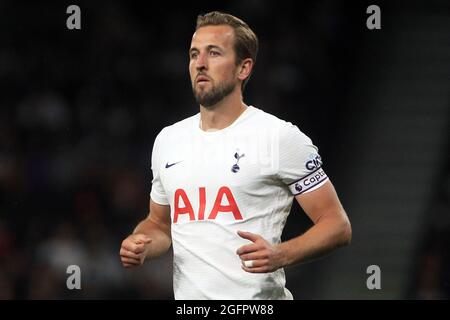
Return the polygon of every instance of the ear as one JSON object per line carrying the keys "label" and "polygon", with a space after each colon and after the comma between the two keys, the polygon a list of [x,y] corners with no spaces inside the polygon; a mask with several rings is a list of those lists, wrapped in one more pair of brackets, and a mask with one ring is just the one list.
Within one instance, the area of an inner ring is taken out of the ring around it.
{"label": "ear", "polygon": [[252,59],[251,58],[247,58],[243,60],[238,67],[238,71],[237,76],[239,80],[243,81],[248,78],[252,70],[254,64]]}

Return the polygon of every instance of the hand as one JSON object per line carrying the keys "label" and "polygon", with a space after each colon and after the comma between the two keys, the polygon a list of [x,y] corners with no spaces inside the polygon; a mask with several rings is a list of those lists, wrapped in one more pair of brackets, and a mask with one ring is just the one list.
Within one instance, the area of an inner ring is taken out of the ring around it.
{"label": "hand", "polygon": [[251,273],[266,273],[273,272],[282,267],[281,260],[281,251],[276,246],[272,245],[259,235],[248,232],[238,231],[238,235],[243,238],[252,241],[253,243],[240,247],[236,252],[242,261],[242,269]]}
{"label": "hand", "polygon": [[125,268],[128,268],[142,265],[146,257],[147,252],[149,248],[149,244],[151,243],[152,239],[147,236],[143,234],[132,234],[125,239],[122,243],[120,251],[120,255],[122,263]]}

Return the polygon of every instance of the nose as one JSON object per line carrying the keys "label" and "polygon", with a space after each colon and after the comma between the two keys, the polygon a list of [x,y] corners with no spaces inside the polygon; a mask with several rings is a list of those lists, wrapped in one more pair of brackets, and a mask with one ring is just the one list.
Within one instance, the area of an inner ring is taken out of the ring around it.
{"label": "nose", "polygon": [[197,71],[202,71],[207,69],[207,55],[205,54],[199,54],[197,59],[196,62],[196,67]]}

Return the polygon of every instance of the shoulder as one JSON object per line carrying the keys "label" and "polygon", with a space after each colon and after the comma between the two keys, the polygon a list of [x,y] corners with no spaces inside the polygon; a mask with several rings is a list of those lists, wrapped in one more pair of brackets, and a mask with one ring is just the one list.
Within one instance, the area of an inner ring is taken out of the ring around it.
{"label": "shoulder", "polygon": [[199,119],[199,114],[197,114],[190,117],[189,117],[165,127],[159,132],[155,140],[157,141],[160,140],[173,139],[184,135],[189,131],[191,131],[195,124],[195,121]]}
{"label": "shoulder", "polygon": [[307,144],[311,144],[311,139],[304,133],[300,129],[297,125],[289,121],[284,120],[272,114],[266,112],[262,110],[254,108],[256,109],[254,120],[254,122],[258,124],[258,126],[276,131],[278,135],[281,142],[294,142],[296,143],[301,142]]}

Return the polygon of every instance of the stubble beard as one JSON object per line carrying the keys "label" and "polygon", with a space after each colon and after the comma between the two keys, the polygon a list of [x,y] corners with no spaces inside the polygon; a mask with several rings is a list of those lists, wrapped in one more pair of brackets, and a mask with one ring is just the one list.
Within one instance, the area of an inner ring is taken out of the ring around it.
{"label": "stubble beard", "polygon": [[194,83],[193,88],[193,93],[197,103],[208,109],[213,109],[216,104],[232,93],[237,84],[230,81],[228,82],[224,82],[217,86],[212,85],[211,89],[208,90],[204,88],[202,89],[196,89]]}

